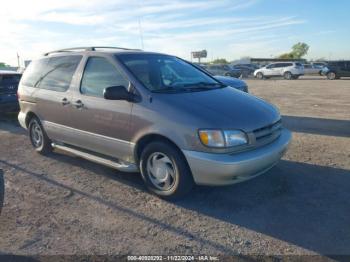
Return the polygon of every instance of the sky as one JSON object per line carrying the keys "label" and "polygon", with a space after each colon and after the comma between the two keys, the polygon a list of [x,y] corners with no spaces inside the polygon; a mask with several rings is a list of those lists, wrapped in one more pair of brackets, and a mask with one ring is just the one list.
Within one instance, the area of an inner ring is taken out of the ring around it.
{"label": "sky", "polygon": [[350,59],[350,1],[346,0],[208,0],[83,0],[29,0],[25,1],[11,0],[0,0],[0,17],[1,21],[0,38],[0,61],[17,66],[17,52],[21,61],[33,59],[48,51],[62,48],[82,46],[117,46],[135,48],[171,54],[190,60],[190,52],[205,49],[209,52],[206,61],[218,58],[232,60],[247,56],[254,57],[274,57],[289,51],[292,45],[298,42],[306,42],[310,47],[307,59]]}

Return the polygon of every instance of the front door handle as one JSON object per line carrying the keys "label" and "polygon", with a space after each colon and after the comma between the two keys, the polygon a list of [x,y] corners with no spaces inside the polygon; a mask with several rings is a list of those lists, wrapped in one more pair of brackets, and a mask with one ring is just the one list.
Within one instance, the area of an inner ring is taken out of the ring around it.
{"label": "front door handle", "polygon": [[77,108],[79,109],[84,107],[84,105],[81,100],[78,100],[74,102],[73,105]]}
{"label": "front door handle", "polygon": [[63,98],[61,102],[63,106],[70,104],[70,103],[67,98]]}

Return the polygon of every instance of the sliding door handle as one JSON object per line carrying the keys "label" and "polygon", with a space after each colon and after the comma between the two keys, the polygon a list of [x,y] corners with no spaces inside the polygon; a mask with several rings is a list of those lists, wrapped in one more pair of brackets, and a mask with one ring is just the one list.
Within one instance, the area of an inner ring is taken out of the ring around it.
{"label": "sliding door handle", "polygon": [[70,104],[70,103],[67,98],[63,98],[61,102],[63,106]]}
{"label": "sliding door handle", "polygon": [[84,107],[84,105],[81,100],[78,100],[74,102],[73,101],[73,105],[77,108],[79,109]]}

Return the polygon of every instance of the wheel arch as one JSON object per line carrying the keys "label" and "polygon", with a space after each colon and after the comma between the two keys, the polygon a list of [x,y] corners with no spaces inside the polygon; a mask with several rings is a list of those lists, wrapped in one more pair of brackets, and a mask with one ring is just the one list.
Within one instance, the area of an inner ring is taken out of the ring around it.
{"label": "wheel arch", "polygon": [[29,123],[32,118],[35,117],[39,119],[40,120],[39,118],[34,112],[30,111],[26,113],[25,122],[25,124],[27,128],[29,127]]}
{"label": "wheel arch", "polygon": [[138,164],[140,160],[141,155],[143,150],[149,143],[157,141],[161,141],[169,144],[175,147],[184,157],[186,159],[182,151],[178,145],[172,140],[167,137],[166,136],[155,133],[149,133],[151,134],[147,134],[138,139],[136,143],[135,142],[134,153],[134,158],[136,163]]}

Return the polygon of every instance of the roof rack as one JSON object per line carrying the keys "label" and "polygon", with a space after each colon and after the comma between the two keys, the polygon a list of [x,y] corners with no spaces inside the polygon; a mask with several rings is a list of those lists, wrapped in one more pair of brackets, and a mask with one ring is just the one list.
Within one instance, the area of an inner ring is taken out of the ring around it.
{"label": "roof rack", "polygon": [[126,50],[143,51],[140,49],[133,49],[120,47],[116,47],[100,46],[94,46],[90,47],[82,47],[68,48],[56,50],[45,53],[44,52],[44,56],[48,56],[49,54],[56,53],[66,52],[81,51],[96,51],[96,49],[111,49]]}

